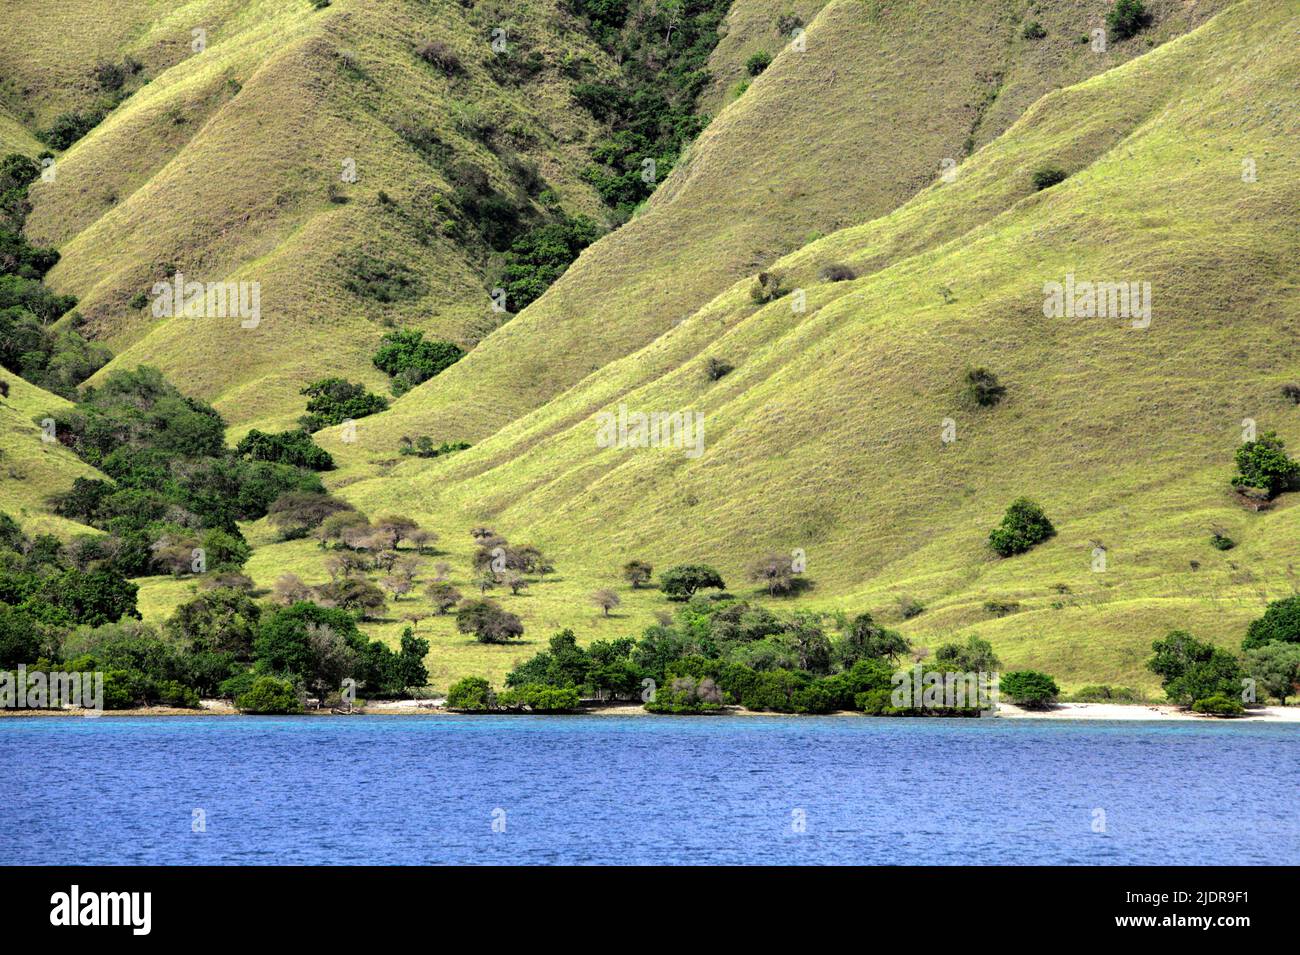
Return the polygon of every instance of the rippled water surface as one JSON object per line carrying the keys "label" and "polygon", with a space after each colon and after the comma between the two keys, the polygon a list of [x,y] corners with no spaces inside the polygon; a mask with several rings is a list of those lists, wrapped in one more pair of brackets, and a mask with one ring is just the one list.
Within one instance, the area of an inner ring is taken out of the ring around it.
{"label": "rippled water surface", "polygon": [[[8,718],[0,721],[0,831],[10,863],[323,864],[513,863],[1276,864],[1293,862],[1300,847],[1300,733],[1293,727],[1238,723],[1153,724],[980,720],[743,717],[667,718],[600,717],[112,718]],[[206,831],[194,832],[195,810],[202,810]]]}

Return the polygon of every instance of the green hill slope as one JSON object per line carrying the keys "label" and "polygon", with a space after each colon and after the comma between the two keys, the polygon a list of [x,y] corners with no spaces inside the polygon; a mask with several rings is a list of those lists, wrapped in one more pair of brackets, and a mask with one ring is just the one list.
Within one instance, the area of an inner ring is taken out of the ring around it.
{"label": "green hill slope", "polygon": [[0,512],[7,513],[20,523],[28,534],[51,533],[66,537],[79,533],[96,533],[92,528],[52,515],[49,506],[49,497],[67,491],[77,477],[104,478],[98,471],[81,461],[69,450],[57,442],[42,440],[42,429],[36,420],[41,416],[71,407],[66,400],[32,385],[18,377],[0,370],[0,379],[8,383],[9,395],[0,399]]}
{"label": "green hill slope", "polygon": [[[991,637],[1007,665],[1049,668],[1068,685],[1105,680],[1152,685],[1141,665],[1152,639],[1175,625],[1233,644],[1267,599],[1295,590],[1296,502],[1285,495],[1271,512],[1247,513],[1227,493],[1233,452],[1248,418],[1300,448],[1300,414],[1278,389],[1298,377],[1295,219],[1300,177],[1293,150],[1300,59],[1292,42],[1293,9],[1280,1],[1234,5],[1194,33],[1091,80],[1046,96],[1005,134],[896,212],[816,241],[774,265],[807,294],[806,311],[794,313],[790,296],[759,308],[742,281],[659,338],[460,455],[396,467],[387,478],[346,485],[342,493],[373,513],[399,509],[447,529],[453,555],[466,528],[480,522],[551,552],[563,576],[510,607],[537,624],[591,623],[585,593],[614,582],[621,562],[636,555],[662,566],[688,558],[714,562],[741,593],[747,563],[769,551],[805,550],[814,591],[786,605],[869,610],[898,623],[897,598],[911,597],[929,608],[901,627],[922,644],[973,631]],[[623,404],[640,411],[699,411],[705,415],[705,453],[597,448],[595,415]],[[1044,282],[1063,282],[1068,272],[1089,280],[1150,282],[1154,305],[1147,329],[1124,320],[1044,317]],[[998,561],[983,543],[1007,504],[1024,493],[1042,502],[1059,535],[1026,556]],[[973,409],[962,400],[963,376],[975,364],[995,370],[1010,392],[996,409]],[[634,628],[663,602],[631,593],[619,631]],[[1035,193],[1030,173],[1051,163],[1072,173],[1064,184]],[[831,284],[816,278],[826,263],[846,263],[859,278]],[[1225,527],[1241,547],[1224,554],[1208,545],[1212,524]],[[709,355],[726,359],[736,370],[714,383],[703,372]],[[983,608],[986,600],[1018,601],[1020,612],[997,618]],[[1257,163],[1256,181],[1242,181],[1244,159]],[[1107,549],[1106,571],[1092,570],[1098,546]],[[945,418],[955,423],[956,442],[941,441]],[[500,650],[500,669],[519,651]],[[261,559],[280,564],[274,546]]]}
{"label": "green hill slope", "polygon": [[[1026,40],[1020,33],[1030,14],[1023,3],[958,2],[943,5],[941,14],[925,3],[880,4],[843,0],[826,4],[807,24],[803,50],[785,47],[745,94],[722,110],[637,219],[592,246],[546,294],[449,372],[404,396],[390,412],[369,421],[355,446],[330,445],[345,464],[390,460],[402,435],[429,434],[436,440],[479,440],[611,362],[653,341],[740,278],[757,272],[821,234],[885,214],[934,181],[945,160],[958,161],[977,145],[997,137],[1040,93],[1108,69],[1195,25],[1224,4],[1163,5],[1154,30],[1096,53],[1077,38],[1102,20],[1107,3],[1061,2],[1036,5],[1052,31],[1044,40]],[[728,18],[739,36],[754,21],[767,22],[767,6],[742,1]],[[730,32],[715,52],[711,67],[726,76],[727,61],[742,60],[748,46],[729,47]]]}
{"label": "green hill slope", "polygon": [[[17,31],[0,44],[0,66],[36,88],[84,85],[104,47],[137,52],[151,79],[59,158],[57,180],[34,184],[27,231],[34,241],[57,244],[64,257],[47,279],[51,287],[78,295],[86,331],[120,353],[112,368],[154,363],[193,394],[212,401],[235,427],[284,425],[302,413],[301,386],[325,374],[342,374],[387,391],[387,378],[369,363],[379,339],[392,326],[413,326],[469,347],[503,319],[490,308],[485,251],[467,239],[449,208],[449,166],[468,162],[484,172],[491,187],[535,212],[540,188],[551,188],[566,209],[595,211],[600,203],[580,176],[597,123],[571,104],[565,62],[579,60],[591,76],[613,67],[550,1],[475,8],[401,0],[360,3],[341,0],[318,12],[306,0],[292,3],[193,4],[168,14],[161,5],[135,5],[130,28],[84,37],[82,46],[54,56],[39,39],[50,32],[43,18],[17,19]],[[234,318],[155,318],[148,302],[153,286],[178,271],[191,281],[259,283],[261,320],[255,329]],[[443,69],[416,54],[430,39],[443,42],[459,65]],[[34,96],[38,125],[69,104],[67,95]],[[493,28],[506,30],[507,48],[498,54],[489,45]],[[191,32],[206,28],[206,47],[193,53]],[[34,64],[64,63],[55,77]],[[344,182],[345,162],[356,170],[356,182]]]}

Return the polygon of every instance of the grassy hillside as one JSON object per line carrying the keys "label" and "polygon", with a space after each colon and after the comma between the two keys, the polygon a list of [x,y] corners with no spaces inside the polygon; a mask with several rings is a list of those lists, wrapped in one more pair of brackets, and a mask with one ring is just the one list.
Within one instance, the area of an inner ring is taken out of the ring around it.
{"label": "grassy hillside", "polygon": [[[1229,492],[1233,455],[1248,422],[1276,431],[1300,454],[1300,409],[1280,393],[1300,378],[1300,55],[1296,53],[1294,0],[1159,0],[1149,27],[1100,51],[1080,40],[1101,26],[1105,0],[953,0],[951,3],[737,0],[712,59],[699,110],[717,115],[632,220],[591,246],[538,301],[504,324],[486,297],[499,260],[450,204],[471,161],[498,193],[544,213],[543,185],[567,212],[606,213],[583,175],[601,124],[576,104],[583,79],[612,77],[618,68],[564,5],[338,0],[322,11],[305,2],[131,4],[115,21],[53,40],[17,17],[17,29],[0,39],[0,136],[33,153],[34,133],[101,99],[94,66],[127,53],[142,64],[141,85],[58,159],[58,177],[33,185],[28,234],[64,256],[47,282],[80,297],[85,331],[119,353],[103,375],[142,362],[159,365],[182,389],[213,402],[235,431],[292,423],[304,406],[298,391],[308,380],[339,373],[386,393],[389,381],[369,361],[380,337],[394,326],[414,327],[474,349],[463,360],[357,425],[354,441],[336,428],[318,438],[342,466],[325,477],[335,492],[373,516],[410,515],[441,535],[421,581],[445,561],[452,583],[472,595],[470,528],[488,525],[517,543],[539,545],[556,565],[521,594],[492,594],[525,619],[523,645],[487,647],[457,633],[419,594],[390,601],[383,620],[365,625],[391,644],[412,623],[434,646],[429,660],[434,685],[474,672],[498,680],[554,631],[572,626],[583,641],[634,634],[675,606],[653,591],[630,589],[618,573],[629,558],[716,565],[736,593],[783,610],[870,611],[920,646],[976,633],[991,639],[1005,665],[1051,671],[1067,690],[1095,681],[1155,688],[1144,665],[1152,639],[1180,626],[1230,647],[1268,600],[1299,590],[1300,493],[1245,511]],[[0,410],[10,420],[1,506],[33,524],[48,496],[88,469],[39,437],[30,418],[60,400],[18,382]],[[263,320],[155,318],[138,296],[177,270],[193,280],[258,281]],[[676,449],[607,449],[597,442],[598,414],[631,411],[701,413],[705,443],[698,457]],[[1045,282],[1083,281],[1150,283],[1152,321],[1045,316]],[[327,553],[311,541],[278,542],[264,521],[244,528],[256,548],[246,570],[263,589],[292,572],[314,585],[325,580]],[[1058,533],[1028,554],[998,560],[984,543],[1013,498],[1040,501]],[[802,597],[772,600],[745,571],[758,557],[803,551],[812,587]],[[172,577],[141,582],[140,610],[161,621],[195,585]],[[994,371],[1008,390],[996,407],[978,407],[965,394],[965,374],[976,366]],[[399,456],[402,437],[474,446],[435,460]],[[778,47],[777,19],[793,12],[803,21],[805,48]],[[488,37],[504,23],[516,59],[494,60]],[[591,602],[592,591],[616,588],[623,604],[607,618]],[[460,66],[427,63],[416,51],[439,40]],[[751,55],[765,48],[775,56],[741,93]],[[754,296],[755,274],[777,275],[781,294]],[[111,20],[106,5],[80,4],[75,15]],[[1058,169],[1066,178],[1040,191],[1034,174]],[[1219,528],[1238,546],[1221,552],[1209,543]],[[191,29],[207,28],[207,48],[190,50]],[[343,160],[356,160],[356,182],[340,177]]]}
{"label": "grassy hillside", "polygon": [[0,378],[9,384],[8,397],[0,397],[0,512],[7,513],[17,520],[28,534],[51,533],[66,537],[79,533],[96,533],[90,528],[49,513],[48,500],[50,496],[67,491],[77,477],[103,478],[99,472],[82,462],[69,450],[58,443],[42,441],[42,428],[34,419],[69,407],[71,403],[0,369]]}
{"label": "grassy hillside", "polygon": [[[36,125],[69,104],[69,94],[41,96],[40,89],[84,86],[104,49],[139,53],[151,79],[59,158],[57,181],[33,186],[29,236],[59,246],[64,258],[47,279],[54,288],[80,296],[86,331],[120,353],[111,369],[153,363],[195,395],[211,400],[235,427],[285,425],[302,413],[301,386],[326,373],[344,374],[386,392],[387,380],[369,358],[389,326],[414,326],[469,347],[504,318],[490,308],[486,250],[463,238],[448,208],[450,164],[469,162],[485,171],[492,187],[537,211],[539,189],[550,188],[570,211],[595,211],[600,203],[579,176],[596,123],[570,103],[568,70],[597,75],[613,67],[553,3],[463,6],[400,0],[363,3],[341,0],[318,12],[303,0],[289,3],[196,4],[169,13],[142,3],[115,33],[92,32],[78,49],[52,53],[44,18],[34,17],[0,45],[0,65],[36,88]],[[142,294],[177,270],[193,281],[248,281],[261,285],[261,324],[250,329],[231,319],[156,319]],[[460,65],[447,71],[418,57],[417,49],[433,39],[445,44]],[[393,294],[365,292],[392,276],[405,284]],[[206,27],[206,48],[191,52],[191,30]],[[506,30],[505,52],[490,48],[492,29]],[[535,167],[530,198],[517,181]],[[343,181],[345,160],[354,163],[356,182]],[[46,76],[51,60],[61,62],[60,75]]]}
{"label": "grassy hillside", "polygon": [[[884,214],[936,180],[945,159],[960,160],[971,148],[1000,134],[1042,92],[1107,69],[1194,25],[1223,3],[1154,5],[1161,17],[1151,31],[1094,54],[1077,36],[1102,20],[1105,2],[1038,3],[1053,32],[1044,40],[1023,39],[1024,4],[975,0],[946,3],[938,13],[927,3],[876,4],[844,0],[828,3],[807,21],[804,50],[784,49],[741,98],[722,109],[638,218],[592,246],[549,292],[452,370],[403,397],[390,412],[366,423],[363,436],[353,446],[329,445],[344,463],[384,466],[403,435],[430,434],[436,441],[481,439],[599,369],[662,336],[726,288],[822,235]],[[772,18],[769,8],[741,2],[727,21],[739,35]],[[721,77],[749,50],[730,45],[730,31],[710,62]]]}
{"label": "grassy hillside", "polygon": [[[554,625],[577,625],[582,638],[636,632],[665,601],[622,585],[621,619],[598,620],[585,595],[616,583],[623,560],[641,556],[659,567],[694,558],[718,565],[736,593],[750,593],[743,569],[767,551],[806,550],[812,593],[782,606],[871,611],[925,645],[972,631],[990,637],[1007,667],[1034,666],[1052,671],[1067,687],[1100,680],[1153,687],[1142,666],[1151,640],[1176,625],[1232,646],[1267,600],[1297,590],[1295,494],[1261,514],[1241,510],[1228,492],[1232,455],[1247,417],[1300,449],[1300,413],[1278,390],[1300,376],[1295,208],[1300,178],[1293,149],[1300,60],[1287,32],[1293,12],[1284,2],[1243,2],[1192,33],[1125,65],[1039,100],[1009,131],[964,163],[954,182],[937,182],[891,214],[815,241],[774,264],[791,286],[806,290],[806,310],[792,311],[793,295],[759,307],[742,280],[670,331],[464,453],[396,467],[387,478],[344,484],[343,494],[371,513],[411,513],[441,532],[459,582],[468,578],[469,527],[481,523],[551,553],[560,573],[525,596],[502,598],[540,641]],[[623,404],[640,411],[703,411],[707,445],[698,460],[667,449],[603,450],[596,446],[596,414]],[[1154,304],[1151,326],[1137,329],[1123,319],[1045,318],[1043,285],[1071,273],[1096,280],[1150,282]],[[1009,502],[1024,493],[1043,503],[1059,534],[1027,555],[999,561],[983,543]],[[433,633],[439,673],[502,672],[533,648],[479,648],[436,619],[420,625]],[[320,567],[311,544],[263,546],[251,564],[264,580],[285,569]],[[987,365],[1009,389],[996,408],[974,408],[962,398],[964,373]],[[1030,174],[1049,163],[1071,173],[1065,183],[1035,193]],[[831,284],[816,277],[829,262],[851,266],[858,278]],[[709,356],[725,358],[736,370],[713,383],[702,368]],[[1212,526],[1224,527],[1240,546],[1222,553],[1208,543]],[[927,607],[904,622],[897,604],[904,595]],[[983,607],[988,599],[1020,604],[999,618]],[[1245,158],[1256,160],[1257,180],[1242,181]],[[1106,571],[1093,571],[1097,546],[1107,550]],[[941,441],[945,418],[957,428],[954,443]]]}

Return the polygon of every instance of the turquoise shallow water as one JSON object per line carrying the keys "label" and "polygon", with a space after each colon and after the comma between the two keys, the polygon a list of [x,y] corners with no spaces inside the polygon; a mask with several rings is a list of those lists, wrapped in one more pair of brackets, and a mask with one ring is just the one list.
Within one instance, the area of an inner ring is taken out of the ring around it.
{"label": "turquoise shallow water", "polygon": [[[736,864],[1290,864],[1300,850],[1300,734],[1292,727],[1237,723],[1150,724],[1047,721],[743,717],[670,718],[602,717],[105,718],[0,720],[0,832],[11,864],[419,864],[423,863]],[[200,809],[206,831],[192,831]]]}

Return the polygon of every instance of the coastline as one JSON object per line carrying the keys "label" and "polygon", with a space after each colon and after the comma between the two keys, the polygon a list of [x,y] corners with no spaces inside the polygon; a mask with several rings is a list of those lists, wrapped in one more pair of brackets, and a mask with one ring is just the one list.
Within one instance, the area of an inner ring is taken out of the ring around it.
{"label": "coastline", "polygon": [[[1011,719],[1087,721],[1158,722],[1172,721],[1300,723],[1300,706],[1255,706],[1240,717],[1222,718],[1199,714],[1167,704],[1059,703],[1046,710],[1031,710],[1000,702],[996,719]],[[432,702],[413,700],[382,701],[362,707],[350,714],[334,713],[328,710],[307,710],[298,715],[318,717],[392,716],[458,716],[468,718],[484,715],[529,715],[502,713],[467,713],[451,711]],[[199,710],[159,706],[107,711],[101,715],[117,717],[227,717],[240,715],[228,701],[203,699]],[[639,703],[607,703],[588,706],[573,714],[538,714],[561,716],[626,716],[672,718],[680,717],[647,712]],[[87,718],[80,709],[69,708],[57,710],[30,710],[0,709],[0,718],[43,717],[64,717]],[[788,717],[796,714],[750,710],[738,706],[705,716]],[[845,710],[823,715],[839,717],[873,719],[893,719],[899,717],[869,717],[857,711]]]}

